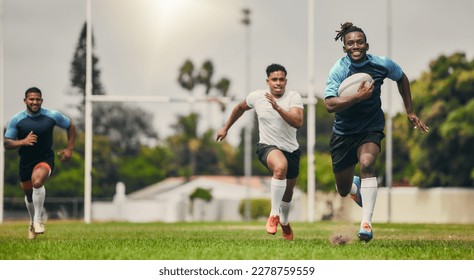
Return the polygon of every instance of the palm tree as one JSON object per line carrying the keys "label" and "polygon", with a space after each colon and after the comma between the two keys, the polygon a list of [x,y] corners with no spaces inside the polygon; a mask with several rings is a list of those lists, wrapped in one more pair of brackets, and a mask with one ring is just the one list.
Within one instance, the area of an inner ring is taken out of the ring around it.
{"label": "palm tree", "polygon": [[214,73],[214,67],[211,61],[207,59],[202,65],[198,73],[196,78],[196,82],[205,86],[205,92],[206,96],[208,96],[212,87],[213,87],[212,82],[212,77]]}
{"label": "palm tree", "polygon": [[[187,59],[179,69],[178,82],[183,88],[189,91],[192,96],[196,85],[203,85],[205,88],[205,95],[207,99],[207,106],[212,102],[217,102],[219,105],[222,112],[224,112],[226,108],[225,103],[220,100],[220,97],[227,97],[230,86],[230,80],[226,78],[221,78],[215,85],[212,81],[214,73],[214,66],[211,60],[205,60],[199,69],[196,74],[194,64],[190,59]],[[208,119],[208,123],[211,124],[212,117],[210,108],[207,108]],[[213,98],[211,95],[211,91],[213,88],[217,90]],[[194,112],[194,108],[190,111]]]}
{"label": "palm tree", "polygon": [[191,92],[194,88],[195,82],[195,78],[193,74],[194,70],[194,65],[192,61],[188,59],[187,59],[181,67],[179,71],[178,81],[181,86]]}

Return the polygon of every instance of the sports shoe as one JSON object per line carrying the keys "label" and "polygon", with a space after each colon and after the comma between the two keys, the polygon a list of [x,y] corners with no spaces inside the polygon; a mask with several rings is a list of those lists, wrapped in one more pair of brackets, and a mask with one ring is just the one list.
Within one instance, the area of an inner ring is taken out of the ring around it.
{"label": "sports shoe", "polygon": [[353,195],[353,194],[350,195],[353,200],[361,207],[362,207],[362,198],[360,192],[361,185],[361,181],[360,177],[354,175],[353,182],[357,187],[357,193]]}
{"label": "sports shoe", "polygon": [[277,227],[279,223],[279,216],[277,215],[273,216],[270,216],[267,221],[266,225],[266,229],[269,234],[276,234],[277,231]]}
{"label": "sports shoe", "polygon": [[36,238],[36,233],[34,232],[34,228],[33,223],[30,223],[29,226],[28,236],[29,240],[32,240]]}
{"label": "sports shoe", "polygon": [[282,230],[282,235],[285,239],[289,241],[293,240],[294,234],[293,236],[293,231],[289,223],[286,225],[284,225],[280,223]]}
{"label": "sports shoe", "polygon": [[365,222],[361,224],[358,234],[359,240],[362,241],[368,242],[373,238],[373,234],[371,226],[369,223]]}
{"label": "sports shoe", "polygon": [[34,224],[34,230],[35,234],[43,234],[45,230],[43,223],[39,222],[40,221],[35,221]]}

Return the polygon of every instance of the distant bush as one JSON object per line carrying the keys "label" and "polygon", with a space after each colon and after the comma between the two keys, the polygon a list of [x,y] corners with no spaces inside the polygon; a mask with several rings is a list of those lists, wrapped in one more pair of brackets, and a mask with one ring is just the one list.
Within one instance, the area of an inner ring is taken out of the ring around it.
{"label": "distant bush", "polygon": [[192,201],[197,198],[201,199],[205,201],[210,202],[212,199],[212,190],[210,189],[206,189],[198,187],[190,195],[190,197],[191,201]]}
{"label": "distant bush", "polygon": [[[261,198],[263,199],[250,199],[250,217],[252,220],[256,220],[262,217],[266,218],[269,214],[271,209],[271,202],[269,199],[265,199]],[[249,200],[245,199],[244,199],[240,201],[239,210],[240,215],[244,218],[245,218],[246,202]]]}

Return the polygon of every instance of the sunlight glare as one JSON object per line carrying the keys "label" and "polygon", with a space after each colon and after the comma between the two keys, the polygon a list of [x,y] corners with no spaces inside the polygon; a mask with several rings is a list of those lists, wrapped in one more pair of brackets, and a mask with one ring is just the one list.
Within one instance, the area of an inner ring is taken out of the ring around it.
{"label": "sunlight glare", "polygon": [[179,15],[180,11],[181,11],[186,7],[184,6],[189,5],[189,0],[161,0],[157,1],[152,1],[153,4],[155,9],[159,16],[162,20],[161,21],[165,20],[165,21],[170,19]]}

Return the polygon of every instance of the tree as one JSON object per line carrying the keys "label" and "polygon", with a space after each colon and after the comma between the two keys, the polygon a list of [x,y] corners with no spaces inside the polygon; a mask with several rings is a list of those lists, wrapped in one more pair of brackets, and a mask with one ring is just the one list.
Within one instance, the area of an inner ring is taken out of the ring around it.
{"label": "tree", "polygon": [[[101,103],[93,105],[93,130],[94,134],[107,136],[112,142],[113,152],[118,155],[137,154],[139,143],[146,143],[150,140],[155,140],[158,136],[151,124],[152,114],[148,113],[137,107],[116,103]],[[74,92],[83,96],[83,101],[76,107],[81,113],[81,117],[77,120],[77,124],[80,129],[84,129],[84,118],[86,67],[86,34],[87,30],[85,22],[82,28],[71,66],[70,74],[72,87],[77,90]],[[104,88],[100,81],[100,71],[98,68],[99,59],[92,53],[92,95],[105,95]]]}
{"label": "tree", "polygon": [[153,147],[141,146],[137,156],[128,156],[121,158],[121,161],[118,172],[122,182],[124,182],[127,187],[127,191],[131,192],[163,180],[179,167],[179,166],[175,164],[175,156],[169,148],[164,145],[160,145]]}
{"label": "tree", "polygon": [[[334,118],[334,114],[328,113],[326,108],[322,99],[318,99],[316,105],[315,113],[316,119],[315,127],[316,135],[314,152],[315,166],[316,166],[315,171],[316,189],[323,191],[335,191],[335,181],[332,169],[332,163],[329,151],[329,143],[331,136]],[[300,174],[297,181],[297,187],[306,192],[307,190],[307,172],[308,168],[307,159],[307,136],[308,127],[307,114],[307,107],[305,104],[305,122],[302,128],[297,131],[297,138],[302,154],[300,161]]]}
{"label": "tree", "polygon": [[200,146],[200,142],[197,133],[197,124],[199,117],[196,113],[192,113],[187,116],[180,115],[176,124],[172,124],[172,128],[175,130],[175,134],[167,138],[170,148],[173,152],[177,165],[181,167],[177,175],[182,176],[189,177],[195,174],[196,166],[196,154]]}
{"label": "tree", "polygon": [[151,125],[153,118],[153,114],[145,111],[139,108],[117,103],[94,104],[94,134],[106,136],[112,142],[112,154],[119,156],[124,156],[128,155],[135,156],[139,151],[141,144],[146,145],[151,141],[155,141],[158,137],[156,131]]}
{"label": "tree", "polygon": [[192,113],[186,116],[180,115],[177,122],[171,126],[176,132],[166,139],[166,143],[174,157],[171,164],[175,168],[169,172],[172,175],[184,176],[188,178],[194,175],[227,174],[234,174],[230,166],[234,165],[236,161],[234,152],[231,146],[226,143],[217,143],[215,140],[215,133],[211,130],[207,130],[202,136],[198,136],[197,131],[197,125],[200,118],[196,113]]}
{"label": "tree", "polygon": [[455,53],[449,56],[442,55],[429,64],[429,71],[423,72],[420,78],[412,83],[412,90],[415,112],[421,112],[420,116],[430,126],[430,131],[425,136],[412,129],[407,122],[406,117],[397,117],[394,121],[394,140],[397,156],[401,156],[410,166],[409,170],[403,169],[404,178],[412,184],[422,187],[451,186],[457,186],[474,187],[474,159],[472,155],[474,151],[474,61],[468,61],[464,53]]}
{"label": "tree", "polygon": [[195,83],[194,70],[194,65],[192,61],[188,59],[187,59],[184,63],[180,68],[178,78],[178,83],[185,89],[191,92],[194,88]]}
{"label": "tree", "polygon": [[201,68],[197,74],[195,79],[198,84],[201,84],[205,86],[205,91],[206,95],[209,95],[210,91],[213,86],[212,82],[212,78],[214,73],[214,67],[211,61],[207,60],[202,64]]}
{"label": "tree", "polygon": [[[191,95],[194,95],[195,85],[202,85],[206,88],[204,92],[207,99],[207,104],[208,106],[213,102],[217,103],[220,107],[221,112],[226,111],[226,104],[219,98],[224,97],[228,97],[228,94],[231,82],[228,78],[221,78],[216,84],[212,81],[214,73],[214,66],[211,60],[204,61],[200,68],[196,72],[195,69],[194,64],[190,59],[186,59],[182,66],[180,67],[177,80],[181,87],[189,91]],[[216,89],[213,94],[211,93],[212,89]],[[210,112],[209,108],[206,112]],[[191,109],[194,113],[194,108]],[[209,118],[212,118],[209,113]]]}
{"label": "tree", "polygon": [[[49,186],[48,191],[48,195],[55,197],[69,196],[70,197],[82,197],[84,194],[84,160],[85,136],[82,131],[78,131],[74,148],[73,157],[68,162],[61,163],[57,160],[52,180],[48,181]],[[112,154],[112,145],[108,138],[104,136],[97,135],[94,139],[93,146],[93,152],[92,175],[94,179],[92,186],[92,196],[100,198],[112,197],[115,192],[115,186],[119,179],[118,173],[116,171],[119,159]],[[57,131],[55,135],[53,150],[57,151],[64,148],[67,144],[67,138],[63,131]]]}
{"label": "tree", "polygon": [[[71,65],[70,73],[71,83],[72,87],[77,90],[76,94],[82,95],[82,102],[77,105],[77,109],[83,114],[84,113],[85,99],[86,91],[85,93],[86,75],[86,45],[87,25],[88,24],[84,23],[79,38],[73,57]],[[101,72],[98,68],[98,59],[93,52],[92,57],[92,95],[104,95],[104,89],[101,83],[100,78]],[[92,45],[94,48],[95,42],[94,37],[92,34]]]}

